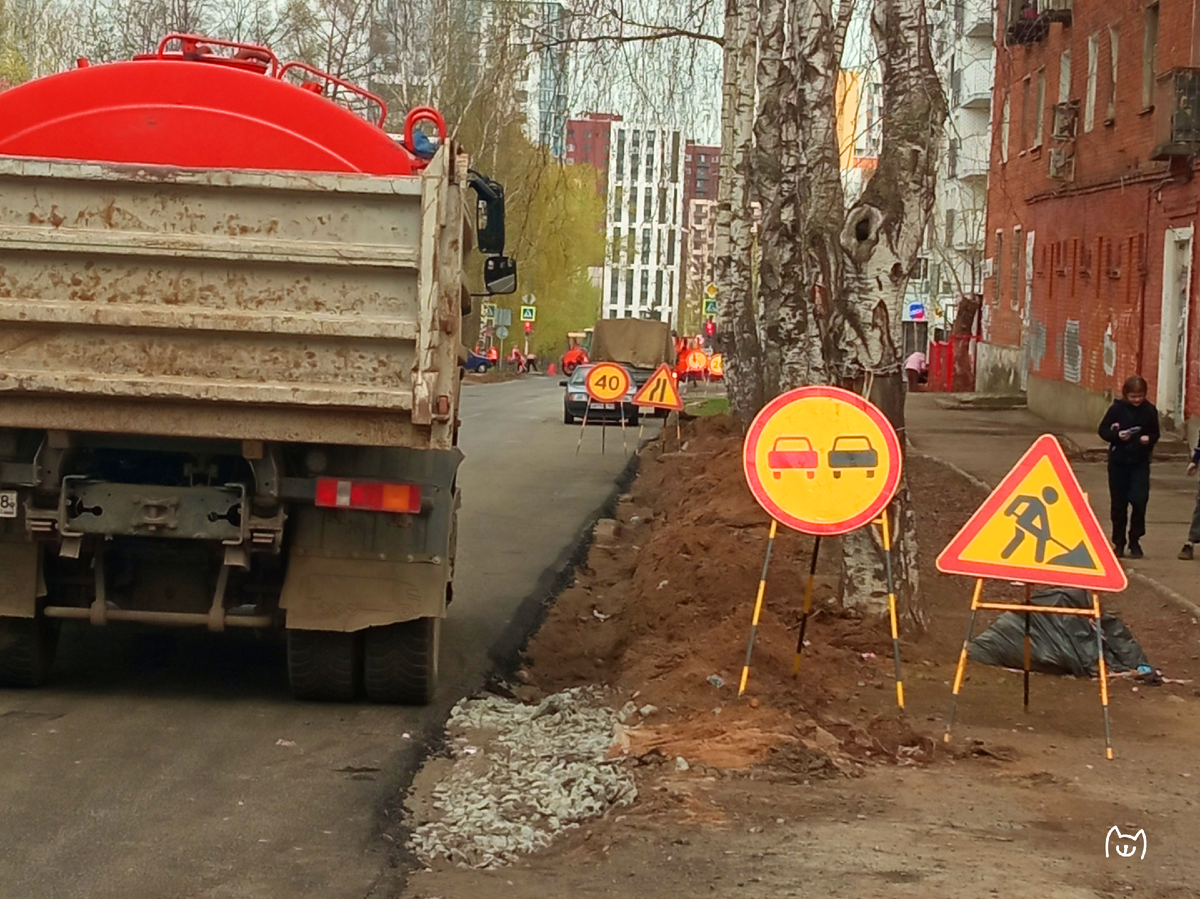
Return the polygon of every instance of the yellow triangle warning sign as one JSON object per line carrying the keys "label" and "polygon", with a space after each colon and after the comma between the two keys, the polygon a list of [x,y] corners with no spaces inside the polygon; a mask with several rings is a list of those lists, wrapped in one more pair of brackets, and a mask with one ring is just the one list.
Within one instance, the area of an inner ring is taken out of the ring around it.
{"label": "yellow triangle warning sign", "polygon": [[638,391],[632,400],[633,404],[637,406],[679,411],[683,410],[684,404],[674,379],[673,373],[669,365],[663,363],[654,373],[651,377]]}
{"label": "yellow triangle warning sign", "polygon": [[1120,592],[1126,588],[1128,581],[1056,438],[1044,435],[1036,441],[937,558],[937,568],[944,573],[1075,588],[1103,592]]}

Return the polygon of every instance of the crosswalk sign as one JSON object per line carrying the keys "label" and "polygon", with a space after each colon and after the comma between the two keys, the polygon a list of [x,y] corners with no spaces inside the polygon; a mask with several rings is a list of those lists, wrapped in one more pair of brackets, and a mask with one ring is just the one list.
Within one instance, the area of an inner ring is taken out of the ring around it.
{"label": "crosswalk sign", "polygon": [[481,316],[484,321],[491,321],[495,319],[497,307],[495,303],[484,303],[481,308]]}
{"label": "crosswalk sign", "polygon": [[683,410],[684,404],[674,379],[672,370],[668,364],[662,364],[645,384],[641,387],[632,400],[633,404],[637,406],[679,411]]}
{"label": "crosswalk sign", "polygon": [[718,309],[716,300],[706,300],[704,303],[704,315],[709,316],[713,316],[717,315]]}
{"label": "crosswalk sign", "polygon": [[520,307],[520,320],[523,322],[536,322],[536,307],[531,305],[524,305]]}
{"label": "crosswalk sign", "polygon": [[1120,592],[1127,587],[1128,580],[1079,484],[1056,437],[1045,434],[1035,442],[937,558],[937,568],[944,573],[1104,592]]}

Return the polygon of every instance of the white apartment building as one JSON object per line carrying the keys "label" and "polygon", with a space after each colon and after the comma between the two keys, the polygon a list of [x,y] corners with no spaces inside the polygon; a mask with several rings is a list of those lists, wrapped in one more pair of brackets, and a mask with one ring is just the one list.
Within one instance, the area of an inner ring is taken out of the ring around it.
{"label": "white apartment building", "polygon": [[931,11],[935,58],[949,104],[946,144],[939,172],[937,195],[922,271],[923,280],[912,286],[927,298],[923,314],[930,327],[947,331],[954,318],[959,296],[982,293],[987,200],[987,179],[990,161],[991,102],[994,77],[994,31],[996,18],[992,0],[949,0],[937,15]]}
{"label": "white apartment building", "polygon": [[656,318],[677,326],[683,269],[686,264],[686,249],[683,243],[684,146],[680,131],[613,121],[608,164],[606,230],[608,254],[602,287],[602,315],[606,318]]}
{"label": "white apartment building", "polygon": [[[525,107],[525,134],[533,144],[546,147],[556,159],[565,159],[568,110],[568,44],[564,42],[568,32],[568,13],[563,3],[538,0],[482,0],[480,17],[481,55],[504,53],[513,60],[516,70],[516,100]],[[507,41],[506,48],[494,46],[495,41]]]}

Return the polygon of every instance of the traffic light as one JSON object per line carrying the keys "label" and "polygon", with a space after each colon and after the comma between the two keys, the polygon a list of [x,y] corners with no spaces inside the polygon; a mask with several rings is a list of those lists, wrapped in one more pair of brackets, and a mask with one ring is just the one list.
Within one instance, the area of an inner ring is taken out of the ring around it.
{"label": "traffic light", "polygon": [[527,335],[532,332],[532,323],[527,321],[524,324],[524,330]]}
{"label": "traffic light", "polygon": [[711,337],[715,334],[715,323],[711,318],[704,323],[704,329],[706,336]]}

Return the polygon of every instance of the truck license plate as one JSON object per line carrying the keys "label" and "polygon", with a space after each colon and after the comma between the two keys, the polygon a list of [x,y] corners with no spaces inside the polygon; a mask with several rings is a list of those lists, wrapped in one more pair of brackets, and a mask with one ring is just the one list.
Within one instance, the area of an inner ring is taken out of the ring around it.
{"label": "truck license plate", "polygon": [[16,491],[12,490],[0,491],[0,518],[14,519],[18,516],[17,505],[18,495]]}

